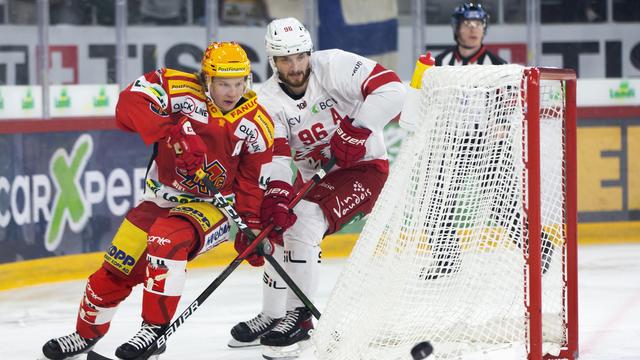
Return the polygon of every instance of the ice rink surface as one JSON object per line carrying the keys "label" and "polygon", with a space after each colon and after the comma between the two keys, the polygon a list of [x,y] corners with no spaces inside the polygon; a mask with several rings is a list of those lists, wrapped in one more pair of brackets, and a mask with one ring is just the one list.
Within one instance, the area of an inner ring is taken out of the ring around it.
{"label": "ice rink surface", "polygon": [[[579,291],[580,359],[605,360],[640,360],[640,244],[623,245],[601,245],[581,246],[579,250]],[[179,329],[169,340],[167,352],[160,359],[220,360],[235,359],[239,360],[262,359],[260,349],[231,349],[226,346],[230,328],[239,321],[246,320],[257,314],[261,303],[261,271],[242,264]],[[42,358],[41,347],[49,338],[65,335],[73,331],[79,302],[84,289],[85,281],[69,281],[0,292],[0,360],[32,360]],[[138,287],[122,305],[115,317],[109,334],[97,344],[95,350],[111,357],[115,348],[135,334],[139,328],[142,288]],[[179,311],[196,298],[205,287],[221,272],[222,268],[196,269],[190,272]],[[321,312],[333,285],[344,263],[344,260],[327,260],[324,265],[324,275],[316,303]],[[314,359],[313,355],[308,351],[301,359]]]}

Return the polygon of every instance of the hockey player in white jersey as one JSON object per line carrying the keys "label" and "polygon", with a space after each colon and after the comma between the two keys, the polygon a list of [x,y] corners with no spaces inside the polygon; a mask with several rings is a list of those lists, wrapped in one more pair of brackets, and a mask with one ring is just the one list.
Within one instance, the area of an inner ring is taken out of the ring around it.
{"label": "hockey player in white jersey", "polygon": [[[273,223],[283,231],[274,231],[268,236],[272,241],[284,246],[277,246],[273,257],[284,260],[284,269],[312,300],[317,285],[320,261],[320,243],[324,237],[337,231],[346,224],[361,218],[370,212],[387,178],[389,166],[383,136],[383,127],[400,114],[406,90],[397,75],[374,61],[355,54],[335,49],[314,52],[310,36],[306,28],[295,18],[273,20],[267,27],[266,49],[274,74],[260,88],[259,100],[274,120],[275,128],[274,157],[269,170],[270,181],[261,208],[261,218],[263,225]],[[256,318],[238,324],[231,330],[232,338],[228,346],[239,347],[262,344],[266,346],[263,355],[268,359],[295,355],[300,348],[299,342],[309,340],[309,332],[313,327],[311,315],[294,293],[289,291],[271,266],[266,264],[264,275],[263,310]],[[295,208],[295,212],[287,206],[295,192],[296,184],[307,181],[333,155],[337,163],[320,184],[315,186]],[[299,171],[295,183],[290,165],[292,160]]]}

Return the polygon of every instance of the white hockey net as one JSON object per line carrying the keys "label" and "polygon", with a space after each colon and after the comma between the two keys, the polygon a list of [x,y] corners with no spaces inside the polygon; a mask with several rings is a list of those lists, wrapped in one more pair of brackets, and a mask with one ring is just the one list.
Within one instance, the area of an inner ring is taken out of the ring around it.
{"label": "white hockey net", "polygon": [[[334,289],[313,337],[318,359],[407,359],[414,344],[427,340],[434,344],[434,359],[446,359],[493,351],[504,351],[524,359],[528,350],[527,278],[528,240],[526,202],[527,195],[527,166],[525,116],[527,101],[525,68],[517,65],[431,68],[425,73],[420,98],[420,116],[418,129],[407,137],[391,170],[390,177]],[[557,353],[566,338],[564,258],[564,197],[563,144],[564,95],[561,81],[544,81],[541,87],[541,213],[544,275],[542,279],[544,353]]]}

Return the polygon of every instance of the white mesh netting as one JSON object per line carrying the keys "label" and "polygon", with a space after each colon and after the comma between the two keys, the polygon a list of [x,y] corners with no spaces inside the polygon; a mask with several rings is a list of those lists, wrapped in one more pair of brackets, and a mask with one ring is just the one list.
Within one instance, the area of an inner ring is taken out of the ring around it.
{"label": "white mesh netting", "polygon": [[[383,191],[333,291],[313,338],[318,359],[408,359],[411,347],[425,339],[433,343],[435,360],[454,358],[467,354],[509,348],[527,352],[527,316],[525,306],[525,264],[528,252],[527,219],[523,204],[526,198],[526,136],[524,116],[526,109],[526,69],[517,65],[432,68],[425,73],[420,98],[419,128],[405,139]],[[543,268],[543,333],[546,351],[555,352],[565,339],[563,279],[564,200],[563,189],[563,110],[564,96],[560,81],[545,81],[541,87],[541,121]]]}

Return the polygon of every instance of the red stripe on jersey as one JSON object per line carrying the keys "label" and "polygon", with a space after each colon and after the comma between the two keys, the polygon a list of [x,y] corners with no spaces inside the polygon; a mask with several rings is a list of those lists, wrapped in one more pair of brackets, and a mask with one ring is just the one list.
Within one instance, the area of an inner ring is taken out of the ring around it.
{"label": "red stripe on jersey", "polygon": [[382,85],[393,82],[400,82],[400,80],[396,73],[383,67],[382,65],[376,63],[376,65],[365,81],[361,84],[361,92],[364,99],[370,94]]}
{"label": "red stripe on jersey", "polygon": [[468,64],[473,64],[477,63],[478,59],[485,53],[486,49],[484,45],[482,45],[478,52],[471,58],[469,59]]}
{"label": "red stripe on jersey", "polygon": [[290,157],[291,155],[291,151],[290,147],[288,143],[288,139],[284,138],[275,138],[274,141],[273,156],[283,156]]}

